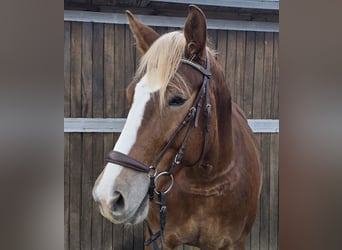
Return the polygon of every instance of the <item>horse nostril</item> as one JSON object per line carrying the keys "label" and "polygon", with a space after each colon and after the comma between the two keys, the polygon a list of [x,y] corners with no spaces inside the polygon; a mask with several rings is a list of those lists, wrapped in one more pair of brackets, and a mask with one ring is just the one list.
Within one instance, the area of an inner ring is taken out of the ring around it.
{"label": "horse nostril", "polygon": [[124,199],[122,195],[118,192],[115,192],[114,195],[114,197],[111,203],[112,204],[111,207],[112,212],[119,212],[123,210],[124,208]]}

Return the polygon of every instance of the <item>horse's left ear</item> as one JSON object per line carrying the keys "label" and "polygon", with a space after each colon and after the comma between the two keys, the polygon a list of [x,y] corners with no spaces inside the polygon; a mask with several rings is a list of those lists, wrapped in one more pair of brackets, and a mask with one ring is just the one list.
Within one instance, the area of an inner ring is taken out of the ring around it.
{"label": "horse's left ear", "polygon": [[148,26],[138,21],[135,17],[131,12],[127,10],[126,12],[128,17],[129,23],[130,28],[136,40],[137,44],[137,46],[142,53],[143,54],[147,51],[154,41],[158,39],[160,35],[154,30]]}
{"label": "horse's left ear", "polygon": [[204,61],[206,57],[205,51],[207,39],[207,30],[206,19],[205,15],[200,8],[194,5],[189,5],[189,13],[185,22],[184,30],[184,34],[186,39],[186,57],[193,58],[198,57]]}

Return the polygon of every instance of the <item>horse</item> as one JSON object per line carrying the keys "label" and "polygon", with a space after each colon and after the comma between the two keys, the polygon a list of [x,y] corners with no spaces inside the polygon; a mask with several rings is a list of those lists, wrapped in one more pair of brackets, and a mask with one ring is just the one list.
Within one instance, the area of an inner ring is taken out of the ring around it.
{"label": "horse", "polygon": [[136,41],[136,45],[142,55],[134,80],[127,87],[126,93],[130,108],[125,125],[113,149],[108,155],[106,165],[96,181],[92,192],[93,198],[98,205],[101,214],[115,224],[135,224],[145,222],[145,249],[173,249],[182,244],[187,244],[204,249],[221,249],[238,250],[245,249],[246,240],[255,219],[261,187],[262,171],[258,146],[243,111],[233,102],[221,68],[215,58],[215,51],[207,46],[207,28],[205,14],[196,6],[190,5],[183,29],[160,35],[155,30],[139,21],[130,11],[126,11],[130,28]]}

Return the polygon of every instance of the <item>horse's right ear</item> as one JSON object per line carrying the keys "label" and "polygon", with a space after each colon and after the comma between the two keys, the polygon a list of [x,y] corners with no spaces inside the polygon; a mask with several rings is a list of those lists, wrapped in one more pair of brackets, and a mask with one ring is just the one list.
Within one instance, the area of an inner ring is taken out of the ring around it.
{"label": "horse's right ear", "polygon": [[154,41],[158,39],[160,35],[154,30],[148,26],[138,21],[135,17],[130,11],[126,10],[127,16],[128,16],[129,24],[131,30],[136,40],[137,44],[137,46],[143,55],[146,51],[147,51]]}

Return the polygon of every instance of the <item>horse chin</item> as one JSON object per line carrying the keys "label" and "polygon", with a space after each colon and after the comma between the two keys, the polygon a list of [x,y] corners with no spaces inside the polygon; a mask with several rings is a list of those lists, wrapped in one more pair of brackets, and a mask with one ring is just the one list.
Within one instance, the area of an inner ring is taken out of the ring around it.
{"label": "horse chin", "polygon": [[146,218],[148,214],[149,206],[149,195],[146,195],[145,197],[139,206],[135,211],[131,217],[125,222],[123,223],[130,224],[138,224],[144,221]]}

